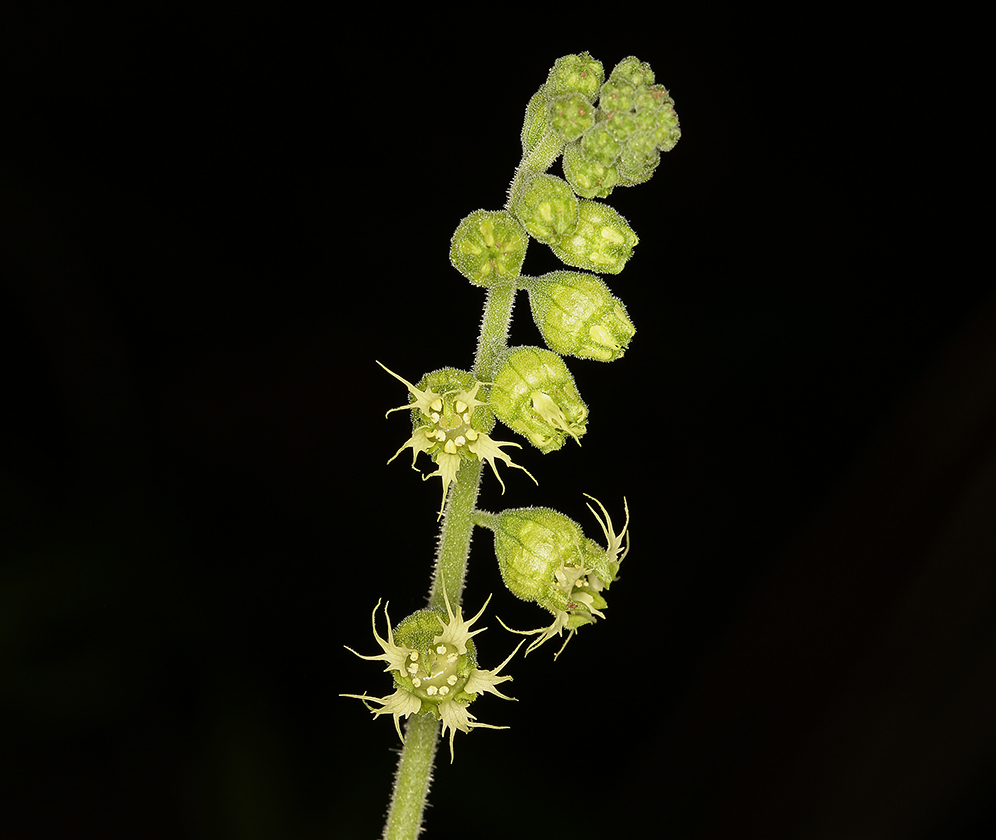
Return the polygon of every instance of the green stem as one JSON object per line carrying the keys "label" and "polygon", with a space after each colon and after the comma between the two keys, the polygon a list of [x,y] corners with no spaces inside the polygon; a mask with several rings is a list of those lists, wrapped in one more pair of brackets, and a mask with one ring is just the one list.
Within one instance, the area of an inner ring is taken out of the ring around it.
{"label": "green stem", "polygon": [[508,199],[504,209],[510,209],[518,197],[519,192],[525,183],[533,175],[545,172],[549,169],[564,150],[565,142],[561,136],[550,129],[523,157],[517,168],[508,192]]}
{"label": "green stem", "polygon": [[[442,582],[451,607],[455,610],[461,603],[472,532],[474,525],[472,518],[482,476],[481,461],[465,461],[460,467],[457,480],[450,490],[441,525],[433,580],[429,595],[429,607],[444,606]],[[411,717],[407,726],[405,742],[399,760],[395,784],[383,840],[414,840],[420,829],[438,739],[439,723],[429,714]],[[473,372],[480,381],[493,380],[495,363],[506,345],[516,290],[514,282],[489,288],[483,316]]]}
{"label": "green stem", "polygon": [[410,718],[406,728],[405,746],[399,760],[396,780],[383,840],[409,840],[416,837],[420,828],[431,777],[438,737],[439,723],[432,715],[420,715]]}

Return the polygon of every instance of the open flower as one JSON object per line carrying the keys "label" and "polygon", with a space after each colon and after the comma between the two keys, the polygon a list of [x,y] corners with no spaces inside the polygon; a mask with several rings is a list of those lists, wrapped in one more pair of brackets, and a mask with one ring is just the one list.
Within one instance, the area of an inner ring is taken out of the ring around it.
{"label": "open flower", "polygon": [[585,536],[579,524],[562,513],[549,508],[527,508],[509,509],[494,515],[476,510],[473,522],[494,532],[495,550],[503,580],[510,591],[519,598],[535,602],[553,614],[554,618],[550,626],[528,631],[511,631],[537,637],[527,648],[526,655],[566,629],[568,636],[557,655],[561,652],[579,627],[605,618],[606,601],[602,594],[616,580],[620,564],[628,552],[628,506],[623,529],[616,535],[606,509],[599,501],[587,496],[598,504],[604,519],[588,504],[608,543],[605,548]]}
{"label": "open flower", "polygon": [[388,462],[392,461],[406,449],[411,447],[413,470],[418,453],[425,452],[436,462],[437,469],[423,478],[440,476],[442,483],[441,517],[449,487],[455,481],[460,467],[465,460],[477,459],[489,463],[503,490],[504,484],[496,468],[496,460],[501,460],[511,467],[521,469],[535,481],[534,477],[524,468],[512,462],[511,457],[502,451],[503,445],[519,448],[519,444],[492,440],[488,433],[494,428],[495,419],[487,403],[476,398],[482,384],[468,372],[452,368],[445,368],[426,375],[417,387],[378,362],[385,371],[406,385],[411,395],[411,403],[387,411],[411,410],[413,419],[413,434]]}
{"label": "open flower", "polygon": [[[396,689],[392,694],[381,697],[352,694],[339,695],[362,700],[376,717],[386,713],[392,715],[400,738],[404,741],[399,720],[414,713],[431,714],[441,721],[443,734],[448,730],[452,762],[454,739],[456,730],[467,732],[474,728],[508,728],[478,722],[466,707],[481,694],[487,692],[512,700],[495,687],[513,677],[499,674],[517,651],[518,647],[494,670],[477,669],[476,650],[472,637],[487,628],[470,629],[483,613],[488,603],[470,620],[464,621],[460,607],[453,611],[444,590],[445,609],[422,609],[407,617],[392,631],[386,603],[383,609],[388,628],[386,640],[376,630],[377,602],[372,615],[373,636],[383,652],[376,655],[363,655],[346,648],[362,659],[386,661],[385,671],[392,672]],[[370,703],[380,704],[380,708],[371,708]]]}

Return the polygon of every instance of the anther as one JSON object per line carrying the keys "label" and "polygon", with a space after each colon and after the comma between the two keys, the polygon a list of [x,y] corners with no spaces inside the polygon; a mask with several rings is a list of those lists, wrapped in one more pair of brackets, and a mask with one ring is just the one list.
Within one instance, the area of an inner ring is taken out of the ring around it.
{"label": "anther", "polygon": [[467,404],[460,400],[455,401],[455,409],[457,413],[462,415],[466,412],[468,408]]}
{"label": "anther", "polygon": [[444,696],[448,694],[450,690],[448,686],[443,686],[439,688],[439,694],[440,696]]}
{"label": "anther", "polygon": [[437,412],[441,412],[443,408],[443,404],[441,399],[437,398],[435,401],[430,404],[430,408]]}
{"label": "anther", "polygon": [[445,644],[439,644],[436,649],[436,653],[440,655],[445,654],[447,650]]}
{"label": "anther", "polygon": [[419,657],[419,654],[417,650],[412,650],[410,654],[409,655],[409,659],[413,662],[417,661]]}
{"label": "anther", "polygon": [[412,683],[415,688],[417,688],[421,686],[421,681],[418,677],[413,677],[412,679]]}
{"label": "anther", "polygon": [[441,430],[437,430],[434,434],[435,439],[440,442],[446,441],[446,433]]}
{"label": "anther", "polygon": [[457,446],[453,440],[447,440],[444,446],[444,451],[448,454],[456,454],[457,450]]}
{"label": "anther", "polygon": [[458,677],[454,674],[448,677],[447,681],[450,686],[451,686],[455,685],[458,680]]}
{"label": "anther", "polygon": [[465,436],[461,435],[455,438],[453,442],[455,443],[457,447],[465,445],[466,441]]}
{"label": "anther", "polygon": [[435,685],[431,685],[427,687],[426,693],[431,696],[438,694],[438,689]]}
{"label": "anther", "polygon": [[478,439],[479,435],[477,431],[473,429],[468,429],[466,433],[466,438],[471,441],[475,441]]}
{"label": "anther", "polygon": [[438,423],[440,419],[441,415],[437,412],[433,412],[430,416],[430,418],[434,423]]}

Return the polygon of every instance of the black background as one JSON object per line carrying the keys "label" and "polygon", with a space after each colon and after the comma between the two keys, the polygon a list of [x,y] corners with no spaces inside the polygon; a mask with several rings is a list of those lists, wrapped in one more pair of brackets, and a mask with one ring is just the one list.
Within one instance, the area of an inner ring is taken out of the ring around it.
{"label": "black background", "polygon": [[[378,599],[390,600],[395,621],[425,603],[440,488],[389,458],[410,433],[403,414],[383,415],[407,397],[374,358],[415,382],[427,369],[471,363],[483,296],[448,265],[448,237],[467,212],[500,207],[517,161],[522,109],[558,55],[588,50],[609,68],[630,53],[648,61],[674,96],[684,135],[650,182],[609,197],[642,239],[624,273],[608,279],[639,329],[624,360],[570,363],[592,414],[583,448],[516,456],[540,481],[506,470],[506,495],[487,482],[481,506],[552,505],[594,529],[580,492],[593,493],[619,518],[625,494],[632,514],[632,548],[603,624],[582,631],[555,664],[547,648],[512,664],[514,705],[488,696],[473,707],[480,720],[513,727],[458,736],[456,764],[439,761],[427,824],[429,837],[602,836],[882,838],[977,837],[993,826],[996,574],[996,307],[986,269],[968,255],[982,231],[972,141],[979,119],[958,79],[982,73],[970,46],[938,62],[939,32],[861,18],[611,10],[573,25],[509,10],[290,14],[259,3],[97,17],[67,5],[7,15],[2,47],[5,152],[0,173],[2,410],[0,617],[0,833],[6,838],[362,838],[378,836],[395,763],[395,729],[340,692],[389,693],[390,679],[342,648],[375,653],[368,617]],[[485,667],[502,661],[516,641],[497,625],[537,626],[543,615],[504,592],[485,536],[475,540],[465,599],[471,612],[495,592],[479,647]],[[511,333],[515,343],[539,343],[523,297]],[[548,271],[557,263],[534,242],[525,271]]]}

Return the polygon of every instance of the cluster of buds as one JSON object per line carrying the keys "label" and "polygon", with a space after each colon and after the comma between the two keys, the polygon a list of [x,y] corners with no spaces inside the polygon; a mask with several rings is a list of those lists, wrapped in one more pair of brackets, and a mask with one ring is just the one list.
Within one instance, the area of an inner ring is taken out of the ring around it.
{"label": "cluster of buds", "polygon": [[[466,709],[481,693],[492,693],[504,699],[511,699],[497,690],[496,685],[512,679],[499,673],[514,655],[516,650],[495,670],[477,668],[476,646],[471,638],[486,629],[469,630],[483,613],[488,603],[470,620],[464,621],[460,606],[454,612],[447,597],[444,609],[421,609],[405,618],[392,630],[386,603],[383,612],[387,623],[387,639],[382,638],[377,631],[376,617],[380,602],[375,606],[372,617],[373,636],[383,653],[365,656],[347,648],[362,659],[386,661],[386,671],[392,674],[396,691],[384,697],[350,694],[339,695],[363,700],[376,717],[385,714],[392,714],[399,737],[404,741],[399,720],[414,714],[430,714],[442,721],[443,733],[449,728],[451,761],[453,756],[453,739],[457,730],[468,732],[474,728],[506,728],[478,722]],[[370,707],[370,702],[379,704],[380,708]]]}
{"label": "cluster of buds", "polygon": [[563,165],[566,178],[577,193],[586,198],[606,198],[615,186],[630,186],[644,182],[651,177],[660,160],[660,153],[671,150],[680,138],[680,128],[673,101],[665,87],[654,83],[654,75],[649,65],[629,56],[618,64],[599,90],[597,109],[591,126],[575,141],[566,146],[563,153]]}

